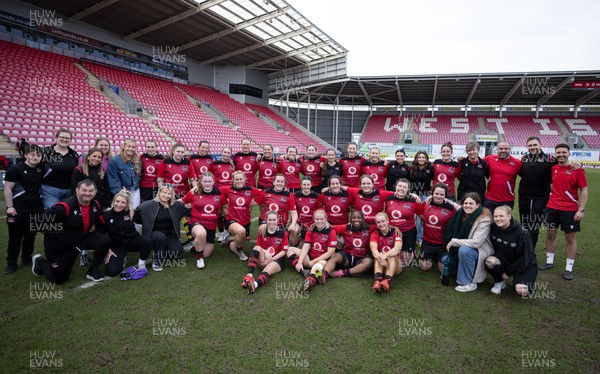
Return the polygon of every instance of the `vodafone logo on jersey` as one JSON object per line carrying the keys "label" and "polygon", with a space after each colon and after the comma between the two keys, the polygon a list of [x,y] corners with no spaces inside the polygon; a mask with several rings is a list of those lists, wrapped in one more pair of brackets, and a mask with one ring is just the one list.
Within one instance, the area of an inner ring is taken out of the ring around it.
{"label": "vodafone logo on jersey", "polygon": [[287,169],[288,173],[293,173],[295,172],[295,168],[292,166],[288,166]]}
{"label": "vodafone logo on jersey", "polygon": [[354,239],[352,243],[355,248],[361,248],[363,243],[362,240],[363,239]]}
{"label": "vodafone logo on jersey", "polygon": [[341,212],[341,210],[340,206],[336,205],[333,205],[331,208],[332,213],[336,213],[336,214]]}
{"label": "vodafone logo on jersey", "polygon": [[445,182],[447,181],[447,177],[445,173],[444,175],[443,173],[439,175],[438,176],[438,180],[441,182]]}
{"label": "vodafone logo on jersey", "polygon": [[322,245],[319,243],[317,242],[313,244],[313,249],[315,249],[317,251],[323,251]]}
{"label": "vodafone logo on jersey", "polygon": [[250,171],[252,169],[252,165],[248,163],[246,163],[243,165],[243,169],[246,171]]}
{"label": "vodafone logo on jersey", "polygon": [[271,203],[269,206],[269,210],[277,211],[279,210],[279,206],[275,203]]}
{"label": "vodafone logo on jersey", "polygon": [[174,174],[172,178],[173,182],[177,183],[181,183],[182,179],[183,179],[181,175],[179,174]]}
{"label": "vodafone logo on jersey", "polygon": [[400,219],[402,218],[402,214],[401,211],[397,210],[393,210],[391,213],[391,217],[395,219]]}
{"label": "vodafone logo on jersey", "polygon": [[309,172],[313,172],[315,169],[314,165],[308,165],[307,167],[307,171]]}
{"label": "vodafone logo on jersey", "polygon": [[371,206],[367,205],[364,205],[361,210],[364,215],[370,215],[372,213],[373,209]]}
{"label": "vodafone logo on jersey", "polygon": [[357,170],[356,167],[350,167],[348,170],[349,173],[353,175],[356,174]]}
{"label": "vodafone logo on jersey", "polygon": [[264,173],[265,173],[265,176],[269,177],[273,174],[273,170],[269,169],[266,169]]}
{"label": "vodafone logo on jersey", "polygon": [[439,220],[437,216],[431,215],[428,220],[430,224],[435,225],[437,225]]}
{"label": "vodafone logo on jersey", "polygon": [[388,246],[383,246],[382,250],[381,251],[382,253],[386,253],[390,251],[392,249]]}
{"label": "vodafone logo on jersey", "polygon": [[301,209],[301,211],[305,214],[306,214],[310,213],[310,208],[307,206],[303,206]]}
{"label": "vodafone logo on jersey", "polygon": [[209,169],[205,166],[203,166],[200,168],[200,172],[202,173],[206,173],[208,170]]}
{"label": "vodafone logo on jersey", "polygon": [[230,175],[229,172],[226,171],[222,173],[222,178],[225,179],[229,179]]}
{"label": "vodafone logo on jersey", "polygon": [[240,197],[236,199],[236,205],[240,207],[244,206],[245,204],[245,199],[242,197]]}
{"label": "vodafone logo on jersey", "polygon": [[215,207],[212,205],[209,204],[204,207],[204,212],[208,214],[210,214],[214,212],[215,211]]}
{"label": "vodafone logo on jersey", "polygon": [[149,174],[154,174],[156,170],[156,168],[154,166],[150,165],[146,168],[146,172]]}
{"label": "vodafone logo on jersey", "polygon": [[371,175],[371,176],[376,183],[378,180],[378,175],[374,173],[372,174]]}
{"label": "vodafone logo on jersey", "polygon": [[267,248],[269,254],[273,256],[274,254],[275,256],[275,248],[272,246],[271,246]]}

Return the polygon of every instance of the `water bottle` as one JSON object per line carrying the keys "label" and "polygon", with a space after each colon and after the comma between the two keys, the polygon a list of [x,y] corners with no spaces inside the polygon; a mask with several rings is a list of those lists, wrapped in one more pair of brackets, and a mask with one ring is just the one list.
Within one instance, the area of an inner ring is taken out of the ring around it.
{"label": "water bottle", "polygon": [[442,273],[441,284],[444,286],[449,286],[450,263],[450,259],[449,256],[445,256],[442,262],[443,266]]}

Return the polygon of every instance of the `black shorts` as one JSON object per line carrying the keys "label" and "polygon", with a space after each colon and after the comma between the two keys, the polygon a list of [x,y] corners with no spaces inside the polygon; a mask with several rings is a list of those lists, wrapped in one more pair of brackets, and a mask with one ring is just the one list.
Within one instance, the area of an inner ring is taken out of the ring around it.
{"label": "black shorts", "polygon": [[418,229],[414,228],[406,232],[402,233],[402,243],[403,241],[402,248],[402,252],[414,253],[416,246],[417,234],[417,230]]}
{"label": "black shorts", "polygon": [[[224,228],[227,230],[233,223],[237,223],[237,222],[230,220],[226,220],[225,223]],[[246,224],[248,225],[243,225],[244,229],[245,228],[247,238],[250,234],[250,229],[251,223]]]}
{"label": "black shorts", "polygon": [[[340,251],[342,252],[339,252],[342,258],[342,266],[338,267],[341,269],[353,268],[365,260],[366,257],[357,257],[349,254],[344,251]],[[344,265],[348,263],[348,264],[349,265],[345,266]]]}
{"label": "black shorts", "polygon": [[558,229],[559,224],[561,229],[564,233],[574,232],[580,232],[580,222],[574,221],[574,216],[576,213],[576,211],[565,211],[549,208],[544,208],[544,219],[546,226],[550,229]]}
{"label": "black shorts", "polygon": [[534,289],[536,278],[537,278],[538,268],[536,264],[527,267],[523,272],[513,275],[513,285],[519,284],[523,284],[527,285],[530,293]]}
{"label": "black shorts", "polygon": [[[215,242],[215,240],[216,230],[210,230],[205,228],[206,232],[207,232],[206,241],[207,243],[214,244]],[[198,222],[196,222],[188,225],[190,233],[191,233],[194,227],[197,226],[203,226]]]}
{"label": "black shorts", "polygon": [[274,261],[276,263],[280,266],[281,271],[285,270],[284,269],[284,262],[285,256],[279,259]]}
{"label": "black shorts", "polygon": [[442,244],[434,244],[424,241],[423,240],[421,248],[421,260],[432,260],[436,263],[440,261],[443,255],[447,253],[445,246]]}
{"label": "black shorts", "polygon": [[305,227],[301,227],[300,238],[302,240],[304,240],[306,234],[308,230],[309,229]]}

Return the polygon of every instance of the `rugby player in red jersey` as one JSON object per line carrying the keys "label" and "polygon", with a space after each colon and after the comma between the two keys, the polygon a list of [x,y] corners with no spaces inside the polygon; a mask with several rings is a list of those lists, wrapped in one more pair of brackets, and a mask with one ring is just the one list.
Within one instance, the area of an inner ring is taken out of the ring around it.
{"label": "rugby player in red jersey", "polygon": [[372,290],[377,293],[386,292],[390,290],[390,283],[393,277],[400,274],[403,269],[401,257],[402,241],[402,235],[399,229],[389,225],[389,219],[385,213],[381,212],[375,216],[377,230],[373,231],[370,238],[370,246],[374,261],[374,283]]}

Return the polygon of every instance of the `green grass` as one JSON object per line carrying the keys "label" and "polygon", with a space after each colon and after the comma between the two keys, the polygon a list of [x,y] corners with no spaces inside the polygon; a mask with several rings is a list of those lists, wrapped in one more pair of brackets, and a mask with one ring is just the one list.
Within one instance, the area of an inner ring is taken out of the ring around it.
{"label": "green grass", "polygon": [[[85,283],[83,268],[76,266],[67,284],[54,286],[53,301],[31,298],[30,287],[42,287],[48,283],[22,267],[11,276],[0,275],[0,370],[9,373],[30,371],[32,354],[48,351],[56,359],[45,363],[63,366],[49,370],[59,372],[298,372],[412,372],[511,373],[547,371],[585,373],[599,372],[598,350],[600,283],[597,274],[600,257],[595,245],[600,239],[596,226],[600,221],[600,201],[596,192],[600,184],[600,172],[588,170],[590,197],[574,269],[575,280],[568,282],[562,279],[564,259],[564,237],[560,235],[555,268],[539,274],[537,282],[548,290],[540,292],[539,299],[520,299],[510,285],[501,296],[491,295],[489,281],[472,293],[460,294],[451,287],[441,287],[438,274],[410,268],[393,281],[390,293],[383,295],[371,294],[371,276],[330,280],[326,286],[318,286],[306,297],[299,297],[295,290],[301,280],[288,263],[284,272],[276,275],[253,295],[248,295],[239,285],[247,267],[224,247],[218,247],[204,270],[196,270],[193,256],[184,253],[180,268],[168,268],[160,273],[152,272],[144,280],[127,282],[112,279],[85,289],[78,287]],[[176,335],[168,335],[164,327],[156,329],[155,323],[177,323]],[[537,250],[538,258],[544,260],[545,233],[541,233]],[[6,248],[6,225],[1,224],[0,248]],[[37,252],[42,253],[42,235],[36,239]]]}

